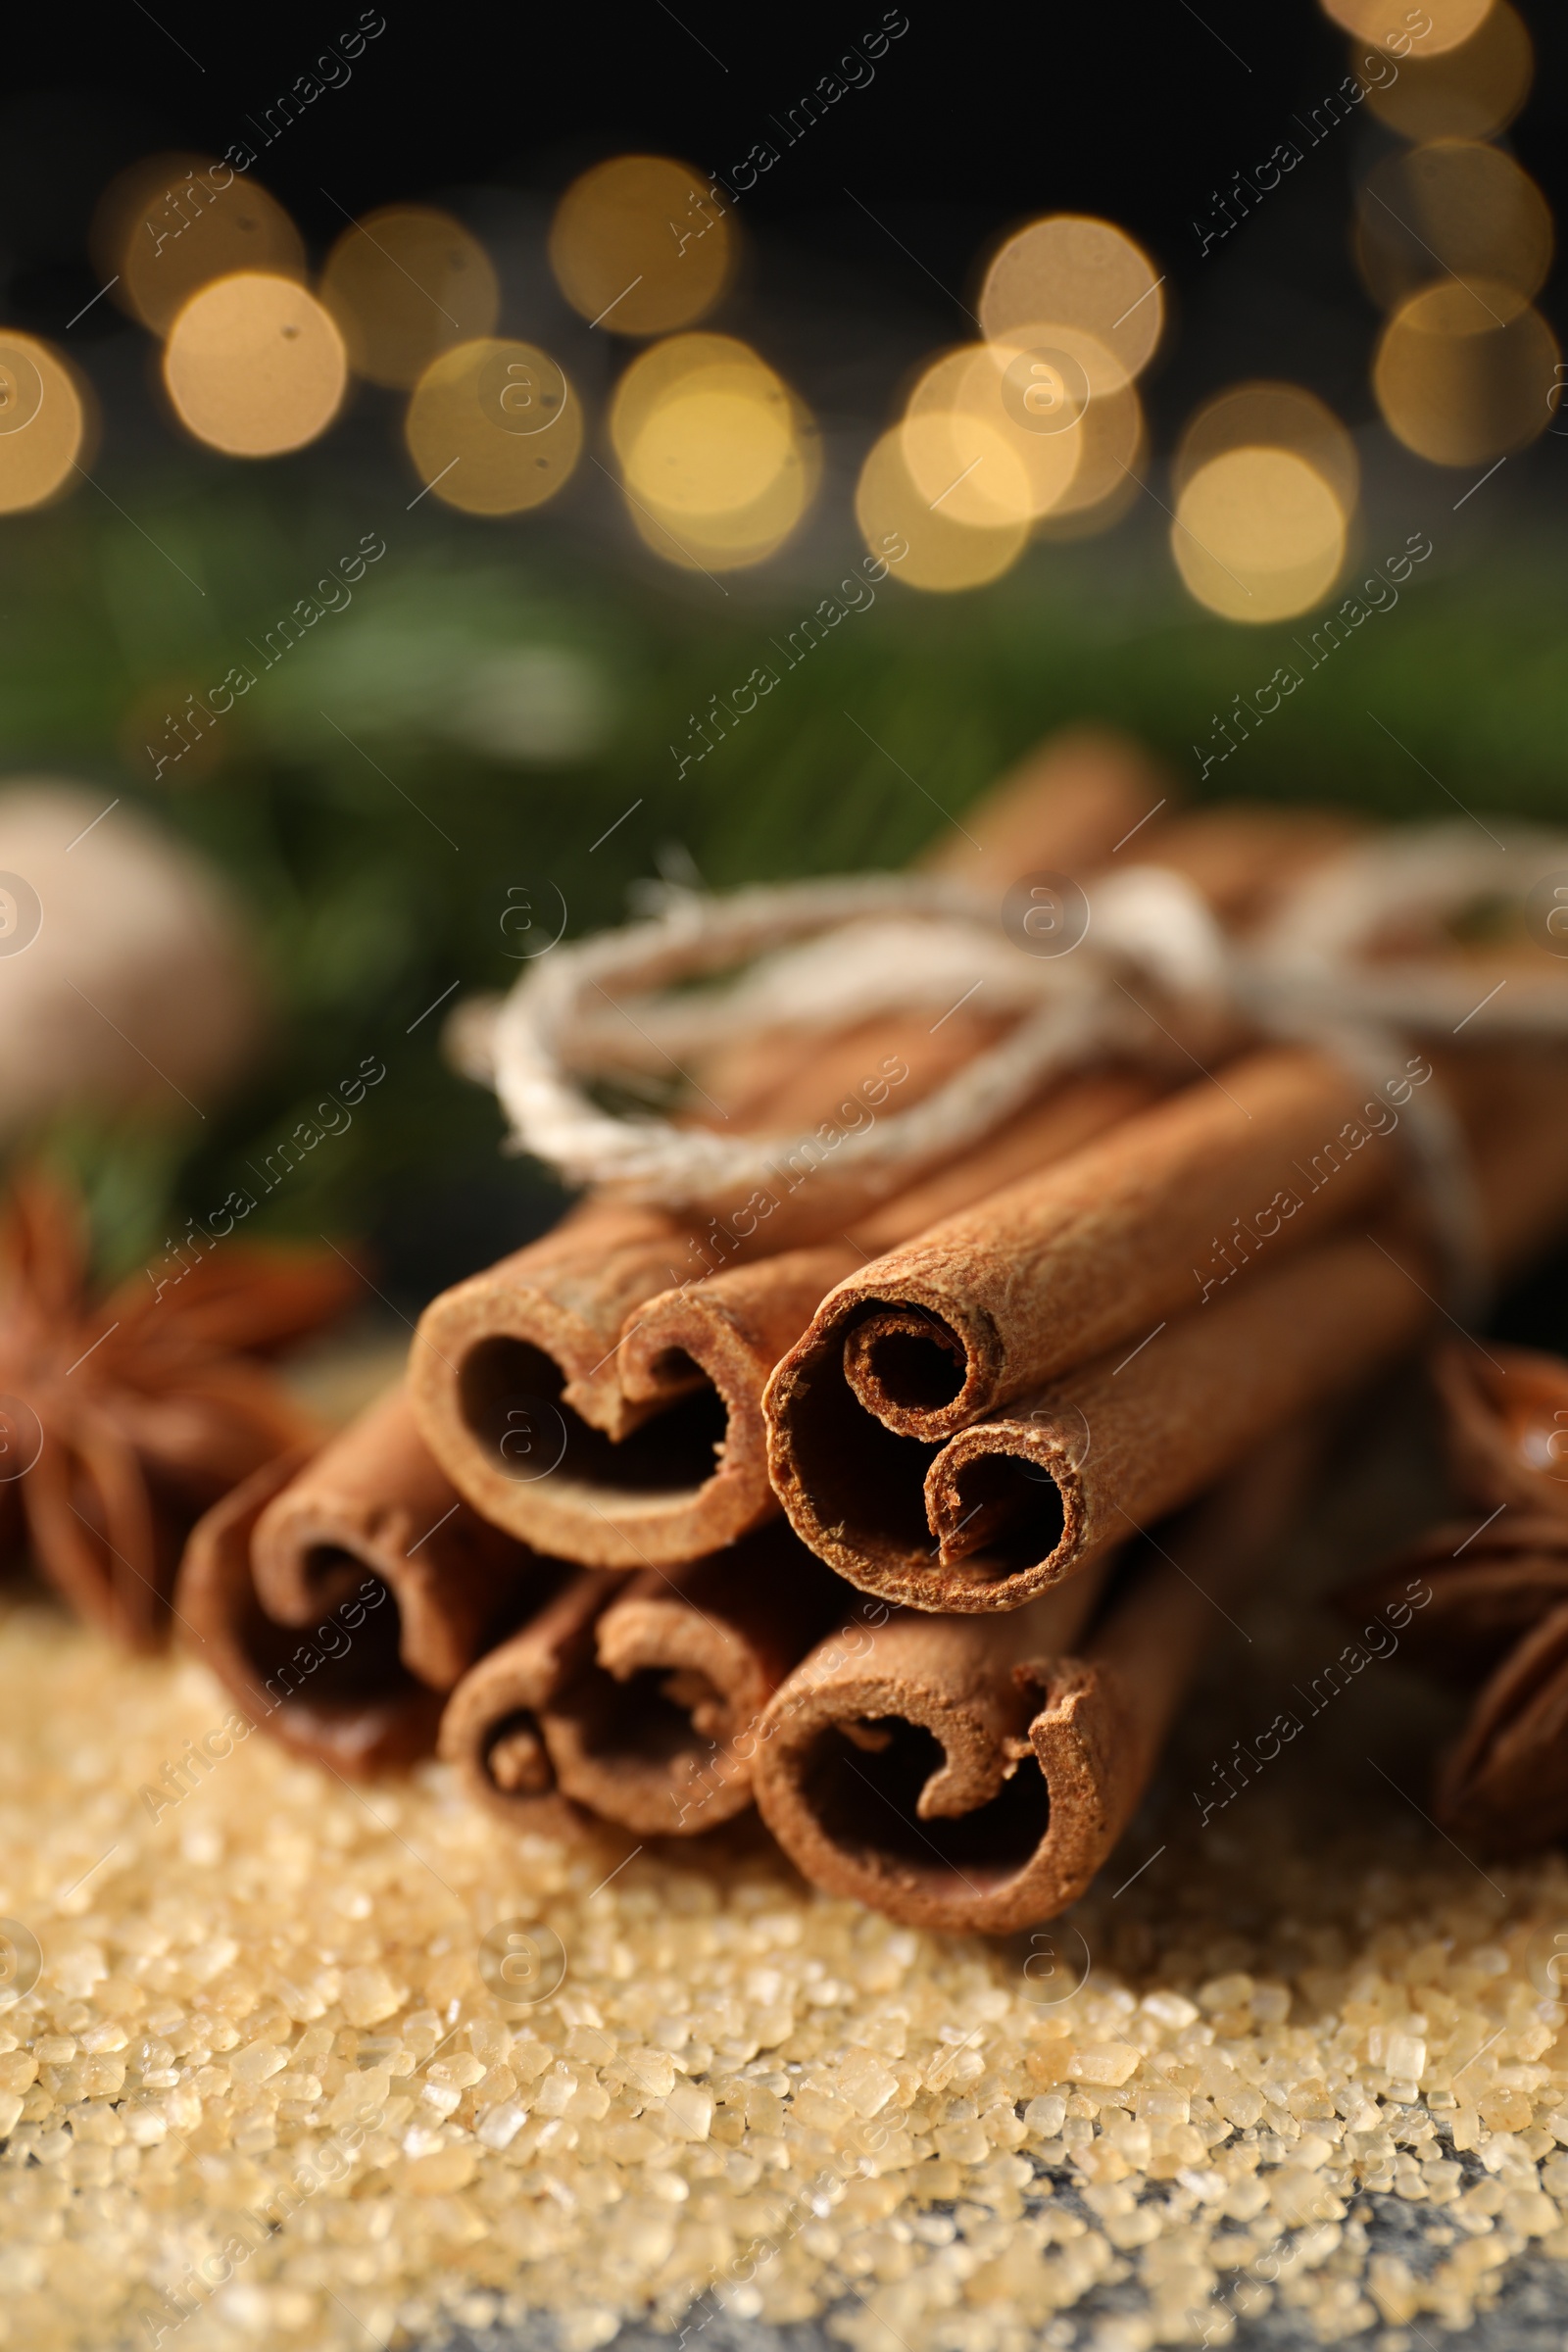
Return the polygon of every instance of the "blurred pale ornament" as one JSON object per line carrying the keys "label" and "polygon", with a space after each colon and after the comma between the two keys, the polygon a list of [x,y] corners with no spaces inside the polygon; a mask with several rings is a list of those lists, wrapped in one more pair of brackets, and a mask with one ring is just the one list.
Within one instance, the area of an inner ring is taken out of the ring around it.
{"label": "blurred pale ornament", "polygon": [[52,779],[13,777],[0,790],[0,1133],[8,1138],[67,1104],[99,1110],[125,1101],[141,1101],[175,1118],[230,1077],[257,1041],[263,1023],[259,976],[240,911],[218,876],[191,851],[124,805],[105,808],[114,791]]}
{"label": "blurred pale ornament", "polygon": [[[1374,44],[1402,59],[1405,55],[1429,57],[1445,53],[1468,40],[1480,28],[1494,5],[1494,0],[1423,0],[1420,8],[1413,8],[1408,0],[1320,0],[1326,14],[1358,40]],[[1416,26],[1424,17],[1426,27],[1417,33]]]}
{"label": "blurred pale ornament", "polygon": [[[1078,466],[1083,438],[1078,425],[1089,397],[1087,380],[1070,356],[1056,347],[969,344],[942,356],[920,376],[906,404],[906,424],[919,429],[906,436],[906,461],[912,478],[935,498],[954,477],[967,469],[964,483],[954,494],[956,518],[987,525],[1046,514],[1062,499]],[[1004,466],[994,462],[999,441],[1008,453]],[[945,420],[932,430],[929,419]]]}
{"label": "blurred pale ornament", "polygon": [[436,355],[462,342],[491,335],[500,310],[499,285],[488,256],[479,241],[450,215],[427,208],[398,206],[375,211],[344,231],[326,257],[319,296],[340,328],[354,372],[383,386],[410,389]]}
{"label": "blurred pale ornament", "polygon": [[1348,520],[1358,501],[1359,466],[1351,437],[1327,406],[1304,388],[1284,382],[1256,381],[1235,386],[1206,403],[1190,421],[1181,438],[1171,476],[1178,495],[1203,466],[1232,450],[1247,448],[1288,450],[1314,469],[1329,486],[1342,515]]}
{"label": "blurred pale ornament", "polygon": [[528,511],[549,501],[569,479],[581,453],[584,427],[580,403],[560,366],[538,346],[510,339],[478,338],[442,353],[424,371],[411,398],[405,423],[406,443],[422,481],[447,503],[467,513],[496,515]]}
{"label": "blurred pale ornament", "polygon": [[[891,543],[901,538],[907,550],[890,573],[908,586],[936,592],[955,592],[981,586],[1003,575],[1019,557],[1028,537],[1020,471],[1018,510],[1013,518],[978,528],[951,514],[951,500],[932,502],[912,479],[906,457],[910,440],[919,441],[929,423],[941,430],[942,418],[908,421],[882,436],[869,452],[860,474],[855,501],[857,520],[872,556],[884,557]],[[997,442],[999,471],[1006,445]]]}
{"label": "blurred pale ornament", "polygon": [[1530,33],[1509,0],[1495,0],[1479,26],[1467,40],[1429,58],[1422,42],[1400,61],[1396,77],[1367,89],[1367,104],[1388,126],[1413,142],[1450,137],[1482,139],[1494,136],[1517,116],[1529,93],[1535,65]]}
{"label": "blurred pale ornament", "polygon": [[1017,330],[1048,320],[1057,329],[1077,328],[1093,338],[1098,365],[1089,371],[1094,391],[1109,393],[1121,388],[1140,374],[1157,345],[1164,318],[1160,283],[1147,254],[1125,233],[1107,220],[1058,214],[1036,221],[1006,240],[987,270],[977,307],[986,338],[1020,345],[1026,340]]}
{"label": "blurred pale ornament", "polygon": [[1447,279],[1422,290],[1405,303],[1387,326],[1374,362],[1373,386],[1388,427],[1416,454],[1442,466],[1468,466],[1510,453],[1533,441],[1551,421],[1551,396],[1557,388],[1558,346],[1544,320],[1513,288],[1493,280]]}
{"label": "blurred pale ornament", "polygon": [[1346,520],[1337,497],[1321,473],[1291,450],[1265,447],[1238,447],[1214,458],[1195,470],[1179,496],[1171,531],[1172,552],[1185,585],[1198,601],[1228,619],[1257,624],[1288,618],[1310,609],[1330,590],[1340,570],[1346,551]]}
{"label": "blurred pale ornament", "polygon": [[85,453],[89,421],[84,396],[66,362],[38,338],[0,328],[0,513],[16,513],[47,503],[74,480],[76,465]]}
{"label": "blurred pale ornament", "polygon": [[1553,249],[1553,223],[1548,204],[1533,179],[1496,147],[1470,140],[1443,139],[1387,157],[1369,174],[1357,204],[1356,254],[1363,277],[1377,302],[1390,309],[1445,271],[1464,280],[1489,279],[1509,285],[1528,301],[1538,292],[1549,272]]}
{"label": "blurred pale ornament", "polygon": [[614,332],[634,336],[662,334],[697,321],[726,290],[734,267],[735,241],[731,219],[712,187],[689,165],[664,157],[631,154],[595,166],[571,183],[557,208],[549,237],[549,260],[564,293],[582,317]]}
{"label": "blurred pale ornament", "polygon": [[319,436],[337,413],[348,381],[343,342],[330,317],[305,288],[284,277],[243,271],[200,289],[174,320],[164,355],[164,379],[177,416],[195,437],[233,456],[268,457],[301,448]]}
{"label": "blurred pale ornament", "polygon": [[303,282],[307,274],[304,243],[285,209],[253,179],[209,157],[180,152],[148,157],[118,175],[99,202],[90,238],[93,257],[105,280],[117,279],[113,299],[154,332],[166,334],[192,294],[212,281],[240,272],[257,272]]}

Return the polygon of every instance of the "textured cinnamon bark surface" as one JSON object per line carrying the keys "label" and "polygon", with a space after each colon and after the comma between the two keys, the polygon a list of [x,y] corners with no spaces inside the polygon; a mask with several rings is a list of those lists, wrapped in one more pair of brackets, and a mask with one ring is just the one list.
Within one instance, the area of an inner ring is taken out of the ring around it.
{"label": "textured cinnamon bark surface", "polygon": [[757,1782],[758,1803],[770,1829],[806,1875],[830,1892],[853,1895],[907,1925],[1001,1934],[1054,1917],[1084,1893],[1131,1817],[1221,1606],[1265,1568],[1301,1490],[1308,1444],[1294,1437],[1262,1448],[1241,1473],[1122,1563],[1096,1629],[1079,1638],[1105,1587],[1099,1569],[1008,1615],[952,1620],[898,1611],[850,1657],[843,1637],[824,1643],[782,1688],[768,1713]]}
{"label": "textured cinnamon bark surface", "polygon": [[782,1525],[773,1525],[737,1545],[670,1573],[653,1570],[635,1579],[596,1621],[593,1659],[540,1710],[541,1733],[561,1789],[599,1815],[644,1836],[696,1837],[748,1807],[761,1716],[780,1684],[853,1596]]}
{"label": "textured cinnamon bark surface", "polygon": [[476,1663],[452,1691],[440,1719],[439,1754],[456,1767],[466,1795],[518,1828],[551,1837],[579,1833],[588,1817],[559,1791],[554,1766],[540,1729],[541,1712],[592,1662],[595,1624],[614,1599],[623,1580],[593,1571],[567,1571],[532,1619]]}
{"label": "textured cinnamon bark surface", "polygon": [[[725,1435],[724,1393],[698,1367],[668,1366],[628,1394],[616,1357],[617,1343],[654,1297],[796,1248],[842,1246],[844,1225],[872,1206],[863,1194],[840,1195],[821,1173],[747,1234],[712,1243],[713,1223],[608,1200],[587,1202],[556,1233],[444,1294],[422,1315],[409,1366],[410,1393],[424,1440],[460,1491],[490,1520],[542,1548],[600,1565],[627,1566],[681,1557],[728,1540],[749,1522],[745,1510],[688,1524],[690,1496],[713,1478]],[[901,1014],[831,1037],[790,1031],[753,1040],[703,1077],[735,1125],[788,1132],[823,1116],[890,1054],[907,1074],[899,1100],[911,1102],[948,1077],[998,1032],[983,1013],[960,1012],[941,1026]],[[968,877],[987,890],[1034,867],[1089,866],[1105,860],[1124,832],[1170,791],[1168,782],[1132,744],[1102,733],[1072,739],[1060,763],[1046,745],[972,812],[976,839],[993,841],[992,861]],[[564,1451],[548,1481],[522,1475],[509,1415],[520,1410],[560,1437]],[[793,1336],[764,1298],[760,1321],[738,1336],[781,1348]],[[765,1510],[755,1453],[747,1464],[746,1491]],[[963,835],[954,835],[956,873],[973,854]],[[720,1340],[724,1371],[735,1380],[736,1353]],[[824,1287],[859,1258],[853,1255],[825,1273]],[[618,1528],[603,1519],[608,1489]]]}
{"label": "textured cinnamon bark surface", "polygon": [[435,1690],[448,1690],[525,1604],[542,1572],[537,1558],[464,1503],[419,1440],[406,1394],[400,1384],[324,1446],[261,1512],[252,1541],[252,1568],[258,1599],[265,1610],[284,1626],[305,1626],[330,1613],[371,1574],[388,1589],[397,1607],[402,1660],[419,1680]]}
{"label": "textured cinnamon bark surface", "polygon": [[725,1419],[711,1473],[687,1490],[647,1498],[585,1481],[538,1494],[536,1530],[559,1552],[607,1565],[668,1564],[720,1547],[775,1514],[779,1507],[768,1481],[761,1398],[770,1370],[796,1341],[827,1292],[880,1251],[967,1201],[1073,1150],[1154,1098],[1155,1081],[1130,1073],[1102,1072],[1070,1082],[977,1148],[876,1209],[836,1243],[781,1253],[660,1295],[628,1323],[616,1358],[623,1395],[634,1407],[652,1400],[674,1404],[694,1392],[694,1374],[719,1398]]}
{"label": "textured cinnamon bark surface", "polygon": [[[1367,1088],[1323,1055],[1283,1048],[1256,1053],[1228,1065],[1220,1083],[1193,1083],[1048,1171],[999,1192],[847,1280],[823,1305],[775,1384],[769,1416],[786,1429],[794,1382],[837,1354],[858,1404],[898,1435],[932,1442],[1211,1294],[1222,1298],[1250,1255],[1277,1258],[1388,1195],[1406,1167],[1388,1134],[1353,1152],[1338,1141],[1365,1104]],[[1321,1174],[1302,1173],[1316,1152]],[[1261,1238],[1242,1224],[1262,1219]]]}
{"label": "textured cinnamon bark surface", "polygon": [[[1428,1247],[1412,1233],[1355,1234],[1280,1262],[1287,1235],[1364,1198],[1362,1169],[1410,1178],[1387,1137],[1373,1137],[1271,1234],[1253,1212],[1256,1262],[1183,1316],[1169,1311],[1192,1277],[1191,1245],[1217,1200],[1260,1197],[1220,1172],[1241,1122],[1184,1099],[1151,1110],[1054,1171],[945,1226],[839,1287],[767,1389],[770,1477],[799,1535],[850,1581],[907,1605],[948,1610],[1009,1608],[1093,1557],[1152,1512],[1180,1505],[1272,1425],[1361,1377],[1418,1336],[1443,1282]],[[1568,1220],[1568,1057],[1533,1054],[1456,1075],[1455,1100],[1474,1120],[1479,1250],[1493,1269],[1516,1267]],[[1292,1072],[1323,1102],[1342,1084],[1315,1056],[1280,1053],[1226,1071],[1225,1086],[1258,1115],[1270,1101],[1288,1125]],[[1032,1388],[1020,1366],[1078,1365]],[[1256,1114],[1237,1145],[1239,1160],[1256,1157]],[[1063,1204],[1054,1231],[1048,1210],[1054,1193]],[[1268,1183],[1267,1153],[1251,1171]]]}
{"label": "textured cinnamon bark surface", "polygon": [[406,1765],[434,1747],[442,1696],[412,1674],[399,1656],[397,1613],[386,1587],[371,1574],[314,1626],[285,1625],[269,1615],[256,1594],[250,1547],[259,1516],[303,1463],[296,1454],[266,1466],[210,1510],[196,1526],[186,1546],[172,1604],[182,1639],[229,1690],[247,1719],[304,1756],[358,1778]]}

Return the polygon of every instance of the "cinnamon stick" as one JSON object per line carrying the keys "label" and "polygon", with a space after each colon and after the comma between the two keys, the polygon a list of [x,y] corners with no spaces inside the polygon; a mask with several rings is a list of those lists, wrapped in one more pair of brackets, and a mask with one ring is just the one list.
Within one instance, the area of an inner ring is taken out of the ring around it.
{"label": "cinnamon stick", "polygon": [[749,1806],[758,1726],[777,1687],[847,1603],[846,1588],[783,1527],[772,1527],[728,1549],[670,1573],[653,1570],[635,1579],[596,1621],[595,1659],[539,1710],[543,1739],[562,1791],[598,1815],[642,1835],[695,1836],[731,1818]]}
{"label": "cinnamon stick", "polygon": [[564,1837],[581,1830],[588,1816],[559,1789],[555,1767],[540,1727],[543,1711],[592,1663],[595,1623],[615,1597],[623,1580],[588,1571],[571,1573],[529,1622],[481,1658],[453,1690],[441,1718],[438,1747],[443,1759],[455,1765],[466,1793],[515,1828]]}
{"label": "cinnamon stick", "polygon": [[[591,1201],[556,1233],[441,1295],[422,1316],[410,1361],[410,1390],[424,1442],[462,1492],[501,1527],[600,1564],[635,1564],[634,1547],[594,1538],[592,1516],[606,1488],[639,1518],[658,1519],[711,1477],[725,1431],[724,1403],[695,1364],[633,1397],[623,1389],[615,1350],[623,1330],[652,1298],[725,1266],[737,1267],[821,1234],[785,1233],[781,1214],[713,1248],[710,1220],[685,1221],[659,1209]],[[1168,784],[1136,749],[1109,737],[1075,742],[1059,767],[1047,747],[973,812],[975,839],[993,838],[1009,881],[1020,868],[1101,863],[1124,832],[1164,797]],[[723,1067],[704,1076],[740,1125],[756,1117],[787,1133],[804,1120],[816,1121],[868,1080],[877,1081],[882,1064],[906,1070],[907,1102],[941,1082],[996,1032],[978,1013],[906,1035],[907,1023],[860,1025],[839,1040],[786,1033],[747,1044],[748,1085]],[[564,1447],[546,1492],[508,1441],[520,1411]],[[675,1557],[688,1539],[682,1534],[655,1556]],[[857,1098],[849,1124],[863,1124],[866,1105]],[[885,1033],[905,1042],[888,1062]],[[554,1506],[570,1494],[564,1520]],[[812,1198],[829,1206],[825,1185]],[[707,1525],[691,1541],[709,1543]]]}
{"label": "cinnamon stick", "polygon": [[[947,1610],[1007,1608],[1074,1570],[1153,1511],[1178,1507],[1271,1425],[1367,1373],[1417,1336],[1441,1279],[1424,1245],[1389,1233],[1321,1244],[1305,1258],[1279,1254],[1327,1220],[1320,1202],[1376,1201],[1398,1164],[1370,1141],[1271,1231],[1251,1212],[1265,1249],[1230,1294],[1199,1268],[1213,1295],[1175,1315],[1197,1237],[1212,1226],[1216,1204],[1261,1199],[1302,1102],[1323,1110],[1349,1082],[1312,1054],[1259,1054],[1224,1075],[1234,1104],[1201,1088],[1147,1113],[1029,1186],[1020,1186],[841,1285],[769,1382],[769,1473],[798,1534],[849,1581],[902,1602]],[[1568,1157],[1568,1056],[1512,1063],[1505,1092],[1482,1085],[1488,1117],[1474,1140],[1485,1250],[1494,1269],[1516,1263],[1568,1218],[1560,1171]],[[1254,1113],[1241,1136],[1238,1104]],[[1233,1171],[1249,1164],[1250,1193]]]}
{"label": "cinnamon stick", "polygon": [[284,1744],[314,1761],[357,1777],[401,1767],[432,1749],[440,1717],[442,1696],[412,1674],[399,1656],[397,1619],[386,1586],[367,1572],[358,1590],[307,1635],[269,1616],[256,1596],[250,1544],[258,1518],[305,1458],[296,1454],[266,1466],[210,1510],[190,1534],[172,1604],[184,1639],[231,1693],[250,1727],[265,1727]]}
{"label": "cinnamon stick", "polygon": [[239,1486],[197,1524],[184,1552],[172,1605],[185,1634],[249,1715],[296,1750],[347,1772],[367,1774],[406,1763],[433,1748],[445,1693],[497,1634],[545,1598],[569,1573],[559,1562],[543,1561],[478,1519],[444,1481],[417,1439],[404,1395],[396,1389],[316,1454],[295,1451]]}
{"label": "cinnamon stick", "polygon": [[1270,1446],[1153,1544],[1132,1546],[1097,1629],[1081,1640],[1109,1563],[1005,1616],[948,1619],[898,1610],[850,1656],[845,1639],[826,1642],[780,1690],[764,1721],[756,1797],[766,1824],[805,1875],[830,1893],[854,1896],[908,1926],[1003,1934],[1054,1916],[1082,1895],[1121,1835],[1150,1778],[1172,1717],[1226,1599],[1265,1565],[1300,1488],[1305,1448],[1295,1439]]}
{"label": "cinnamon stick", "polygon": [[402,1661],[420,1683],[437,1691],[449,1690],[515,1616],[541,1572],[537,1559],[463,1502],[420,1442],[404,1387],[397,1385],[325,1445],[262,1510],[252,1536],[251,1561],[257,1598],[268,1615],[287,1627],[303,1627],[333,1610],[370,1575],[385,1587],[395,1606]]}
{"label": "cinnamon stick", "polygon": [[668,1565],[718,1549],[774,1515],[779,1507],[768,1483],[761,1397],[770,1369],[799,1336],[827,1291],[894,1241],[919,1231],[935,1217],[1066,1152],[1153,1099],[1155,1082],[1128,1073],[1103,1072],[1073,1081],[967,1154],[878,1208],[835,1243],[787,1251],[665,1290],[629,1317],[612,1364],[628,1413],[662,1413],[647,1429],[643,1447],[651,1454],[662,1430],[676,1441],[683,1421],[706,1409],[711,1451],[679,1486],[642,1490],[626,1474],[626,1454],[573,1442],[554,1477],[521,1485],[495,1477],[474,1498],[540,1547],[598,1566]]}

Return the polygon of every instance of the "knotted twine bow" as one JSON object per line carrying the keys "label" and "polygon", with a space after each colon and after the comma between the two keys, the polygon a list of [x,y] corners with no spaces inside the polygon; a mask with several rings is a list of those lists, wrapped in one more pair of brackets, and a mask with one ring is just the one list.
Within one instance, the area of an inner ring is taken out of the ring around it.
{"label": "knotted twine bow", "polygon": [[[1013,1027],[922,1100],[841,1137],[833,1163],[881,1195],[988,1135],[1049,1084],[1108,1055],[1150,1055],[1148,989],[1158,994],[1160,1032],[1190,1062],[1229,1029],[1322,1047],[1374,1085],[1399,1067],[1401,1034],[1568,1037],[1568,987],[1558,970],[1518,968],[1478,1006],[1474,975],[1458,957],[1397,952],[1400,939],[1432,939],[1484,902],[1523,920],[1532,889],[1555,867],[1568,875],[1568,837],[1515,825],[1491,853],[1460,822],[1392,832],[1321,865],[1289,888],[1276,912],[1244,944],[1228,938],[1194,886],[1168,868],[1145,864],[1096,882],[1082,943],[1055,956],[1022,952],[1000,926],[996,905],[946,879],[876,874],[749,889],[720,899],[669,888],[656,916],[555,951],[512,990],[466,1060],[490,1079],[512,1122],[514,1148],[535,1154],[572,1184],[612,1187],[625,1197],[691,1212],[761,1184],[814,1139],[693,1128],[648,1112],[620,1116],[594,1102],[589,1085],[608,1073],[679,1064],[707,1051],[786,1027],[833,1033],[879,1013],[980,998],[987,1013],[1017,1013]],[[1403,1107],[1455,1296],[1473,1304],[1479,1285],[1478,1214],[1463,1136],[1435,1087]],[[745,965],[725,987],[691,987]]]}

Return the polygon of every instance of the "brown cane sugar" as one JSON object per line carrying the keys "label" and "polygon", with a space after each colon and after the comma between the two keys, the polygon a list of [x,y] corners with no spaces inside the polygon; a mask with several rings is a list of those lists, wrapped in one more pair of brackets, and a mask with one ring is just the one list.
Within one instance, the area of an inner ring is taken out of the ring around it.
{"label": "brown cane sugar", "polygon": [[[806,1888],[759,1838],[680,1853],[530,1839],[463,1802],[445,1766],[359,1790],[243,1729],[199,1664],[132,1661],[27,1602],[0,1621],[0,1896],[14,1995],[0,2013],[0,2344],[43,2352],[171,2343],[194,2352],[412,2344],[553,2314],[564,2352],[591,2352],[632,2317],[696,2338],[718,2316],[823,2323],[856,2352],[1010,2352],[1079,2341],[1108,2352],[1229,2339],[1242,2316],[1288,2312],[1320,2338],[1403,2346],[1467,2326],[1521,2249],[1568,2255],[1568,2038],[1556,1982],[1568,1943],[1568,1871],[1559,1860],[1484,1871],[1431,1838],[1304,1832],[1267,1785],[1200,1836],[1178,1832],[1132,1886],[1102,1885],[1063,1922],[1004,1943],[918,1934]],[[1385,2202],[1410,2221],[1391,2253],[1372,2217]]]}

